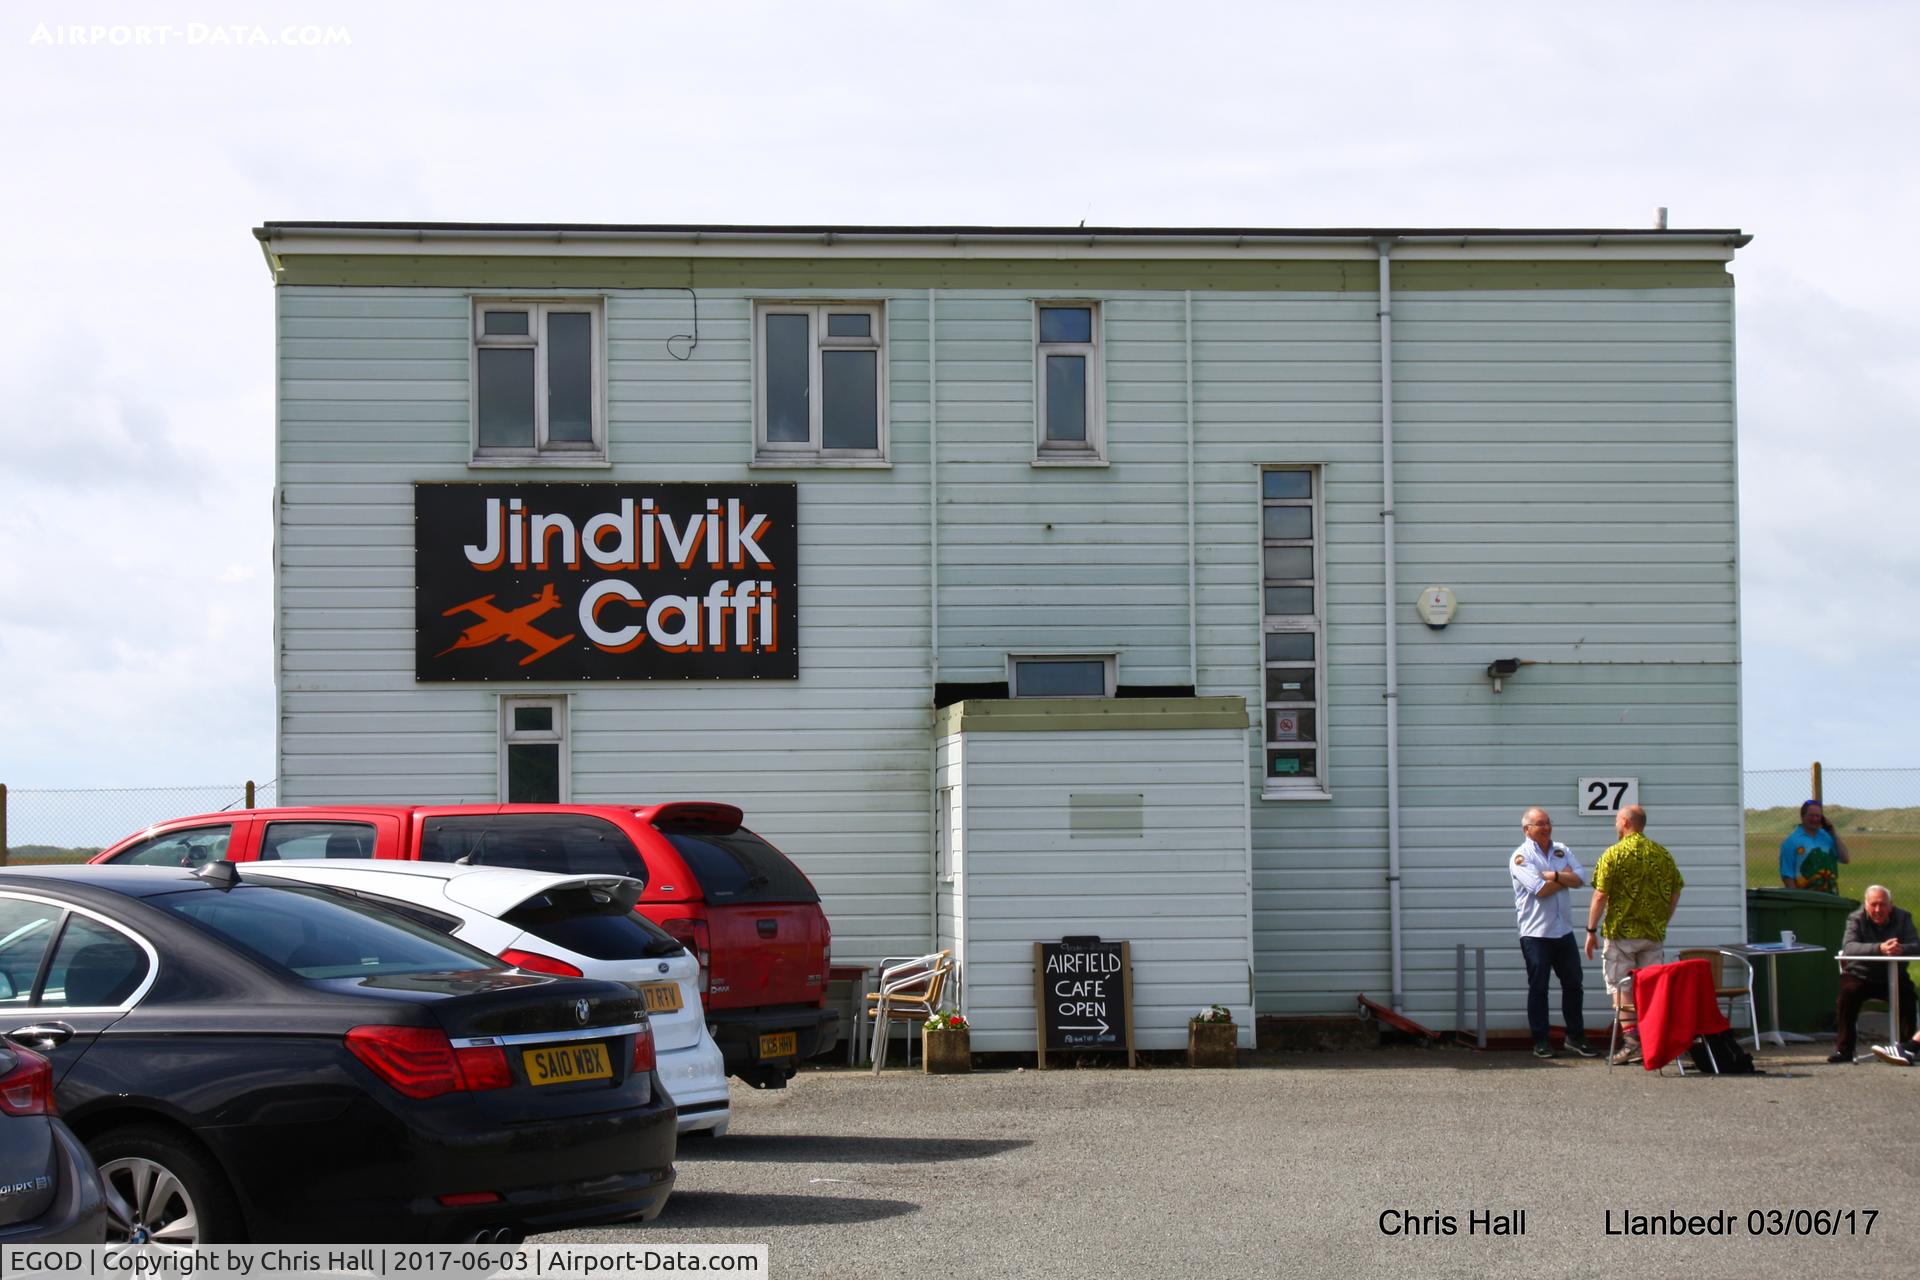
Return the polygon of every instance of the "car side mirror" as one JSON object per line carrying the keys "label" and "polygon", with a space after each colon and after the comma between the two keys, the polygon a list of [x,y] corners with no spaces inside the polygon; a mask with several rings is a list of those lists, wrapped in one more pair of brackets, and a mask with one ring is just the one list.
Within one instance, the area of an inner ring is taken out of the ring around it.
{"label": "car side mirror", "polygon": [[10,1000],[15,997],[15,990],[9,978],[4,972],[0,972],[0,1001]]}

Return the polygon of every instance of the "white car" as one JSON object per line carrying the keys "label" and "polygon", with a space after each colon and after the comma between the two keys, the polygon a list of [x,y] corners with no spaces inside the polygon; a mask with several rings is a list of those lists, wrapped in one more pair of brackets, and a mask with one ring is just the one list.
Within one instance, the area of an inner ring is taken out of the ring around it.
{"label": "white car", "polygon": [[253,861],[239,865],[243,879],[270,878],[303,882],[369,900],[480,947],[523,970],[617,980],[636,988],[645,1000],[653,1028],[658,1075],[678,1108],[678,1132],[723,1135],[731,1121],[729,1086],[721,1051],[709,1032],[698,994],[698,962],[679,941],[631,909],[643,886],[637,880],[615,875],[565,875],[486,866],[366,859]]}

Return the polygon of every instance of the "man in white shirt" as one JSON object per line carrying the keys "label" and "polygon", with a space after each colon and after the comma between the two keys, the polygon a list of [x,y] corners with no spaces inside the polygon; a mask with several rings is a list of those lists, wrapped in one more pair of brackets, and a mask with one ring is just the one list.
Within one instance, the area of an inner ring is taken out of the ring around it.
{"label": "man in white shirt", "polygon": [[1581,960],[1571,921],[1568,892],[1585,884],[1583,869],[1568,847],[1552,840],[1552,820],[1542,808],[1532,808],[1522,817],[1524,839],[1508,860],[1521,945],[1528,981],[1527,1015],[1536,1058],[1554,1057],[1549,1033],[1548,978],[1557,975],[1562,994],[1562,1008],[1567,1048],[1582,1058],[1597,1056],[1585,1039]]}

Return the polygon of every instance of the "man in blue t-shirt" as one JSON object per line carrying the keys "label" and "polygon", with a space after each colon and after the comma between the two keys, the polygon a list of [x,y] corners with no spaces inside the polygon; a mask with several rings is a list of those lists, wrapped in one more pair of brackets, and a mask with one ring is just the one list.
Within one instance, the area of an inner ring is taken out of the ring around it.
{"label": "man in blue t-shirt", "polygon": [[1779,854],[1779,873],[1783,887],[1809,889],[1837,894],[1837,865],[1850,863],[1850,855],[1825,815],[1820,800],[1807,800],[1800,808],[1800,824],[1783,839]]}

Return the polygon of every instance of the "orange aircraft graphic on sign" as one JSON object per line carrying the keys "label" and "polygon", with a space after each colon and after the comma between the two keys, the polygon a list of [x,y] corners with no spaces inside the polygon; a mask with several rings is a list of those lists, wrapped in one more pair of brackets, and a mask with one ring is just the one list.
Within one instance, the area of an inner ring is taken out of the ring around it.
{"label": "orange aircraft graphic on sign", "polygon": [[575,638],[573,634],[555,638],[532,626],[532,621],[560,607],[555,586],[549,582],[533,602],[509,611],[502,611],[491,604],[495,597],[491,594],[453,606],[442,613],[448,617],[464,612],[474,613],[482,620],[467,628],[453,644],[435,656],[507,640],[527,646],[532,651],[520,660],[518,665],[527,666],[546,656]]}

